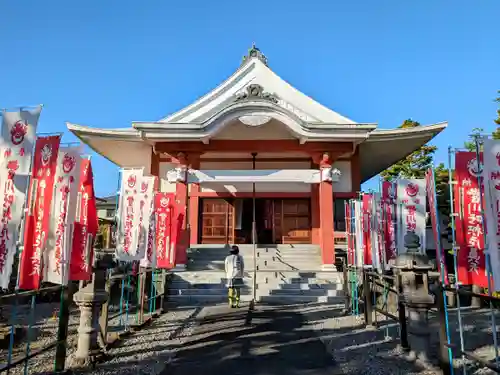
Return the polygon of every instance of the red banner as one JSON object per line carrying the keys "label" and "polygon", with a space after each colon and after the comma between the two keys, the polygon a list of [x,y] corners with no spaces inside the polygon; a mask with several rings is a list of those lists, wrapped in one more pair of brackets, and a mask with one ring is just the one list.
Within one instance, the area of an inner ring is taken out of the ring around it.
{"label": "red banner", "polygon": [[80,187],[78,197],[77,213],[75,219],[72,246],[70,268],[69,280],[90,280],[92,273],[93,251],[93,246],[96,235],[98,231],[98,221],[93,180],[93,173],[90,159],[83,159],[81,164],[80,181]]}
{"label": "red banner", "polygon": [[[441,237],[438,213],[436,198],[435,181],[434,173],[432,168],[429,168],[426,172],[425,176],[426,182],[427,197],[429,205],[432,229],[433,233],[436,252],[438,267],[440,274],[440,279],[443,274],[445,279],[441,281],[448,285],[448,278],[446,266],[446,262],[441,241]],[[441,264],[443,264],[443,270],[441,270]]]}
{"label": "red banner", "polygon": [[363,252],[364,262],[365,265],[372,265],[373,263],[372,255],[371,226],[372,204],[373,198],[371,194],[363,194],[362,201],[363,220],[362,224],[363,232],[363,246],[364,254]]}
{"label": "red banner", "polygon": [[352,229],[351,206],[351,202],[347,201],[345,204],[345,218],[346,232],[347,254],[347,261],[349,265],[355,265],[355,252],[352,233],[351,234]]}
{"label": "red banner", "polygon": [[43,254],[49,229],[51,208],[51,204],[53,196],[54,177],[57,163],[57,159],[61,136],[39,137],[36,142],[34,156],[33,160],[32,177],[29,190],[28,211],[25,218],[24,241],[24,246],[20,260],[19,288],[27,290],[38,289],[42,280]]}
{"label": "red banner", "polygon": [[464,285],[475,285],[483,287],[488,287],[488,280],[485,266],[484,237],[481,209],[481,191],[478,182],[478,176],[481,176],[482,170],[476,160],[476,153],[472,152],[457,152],[455,158],[455,164],[457,184],[455,191],[454,207],[459,216],[456,219],[456,241],[459,248],[458,257],[458,281]]}
{"label": "red banner", "polygon": [[157,256],[156,267],[162,269],[170,269],[175,267],[176,255],[176,228],[173,227],[174,220],[173,222],[175,203],[175,193],[165,193],[159,192],[155,194],[154,208],[155,206],[155,223],[156,227],[155,234],[156,256]]}
{"label": "red banner", "polygon": [[393,182],[387,181],[382,182],[382,194],[383,216],[385,217],[383,229],[384,236],[385,252],[386,262],[389,263],[389,260],[397,258],[396,229],[396,208],[397,190]]}

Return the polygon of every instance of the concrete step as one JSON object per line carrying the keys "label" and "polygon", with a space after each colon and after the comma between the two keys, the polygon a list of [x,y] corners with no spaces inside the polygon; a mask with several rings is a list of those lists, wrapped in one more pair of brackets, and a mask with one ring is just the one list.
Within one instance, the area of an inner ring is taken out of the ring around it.
{"label": "concrete step", "polygon": [[320,284],[298,283],[289,283],[283,284],[283,283],[278,285],[279,288],[285,290],[343,290],[343,285],[338,283],[326,284]]}
{"label": "concrete step", "polygon": [[[345,303],[345,299],[343,297],[327,296],[306,296],[284,295],[261,295],[257,297],[257,302],[268,304],[283,305],[314,303],[319,303],[341,305]],[[168,295],[168,301],[174,303],[196,305],[206,303],[227,303],[228,301],[227,295],[224,296],[220,295]],[[241,295],[241,302],[248,302],[252,300],[252,295]]]}
{"label": "concrete step", "polygon": [[[343,280],[342,275],[334,274],[329,274],[328,277],[315,277],[306,273],[307,276],[302,276],[297,272],[261,272],[257,271],[256,278],[257,283],[265,283],[270,284],[274,283],[287,284],[316,284],[320,285],[327,284],[342,284]],[[183,272],[175,275],[170,283],[191,283],[195,284],[200,283],[226,283],[225,272],[201,271],[199,272]],[[248,272],[243,279],[244,283],[253,283],[253,272]]]}
{"label": "concrete step", "polygon": [[[182,304],[190,304],[194,305],[204,303],[227,303],[228,299],[227,294],[225,296],[217,295],[169,295],[168,300],[170,302]],[[252,300],[252,295],[242,295],[240,302],[248,302]]]}
{"label": "concrete step", "polygon": [[283,295],[271,295],[267,296],[263,296],[259,298],[259,301],[263,303],[280,305],[285,304],[296,304],[313,303],[336,304],[341,304],[345,303],[344,297],[318,296],[305,296]]}
{"label": "concrete step", "polygon": [[[308,262],[317,264],[321,265],[322,263],[321,257],[315,255],[309,254],[295,254],[291,255],[271,254],[268,253],[264,254],[256,254],[256,261],[262,260],[271,261],[282,261],[286,262],[289,261]],[[226,256],[222,256],[211,254],[195,254],[187,256],[191,262],[198,262],[219,261],[224,262]],[[243,255],[243,259],[246,264],[253,264],[253,255],[251,256]]]}
{"label": "concrete step", "polygon": [[[275,245],[271,244],[257,244],[256,247],[258,249],[276,249],[280,250],[305,249],[318,250],[321,248],[317,245],[313,244],[279,244]],[[191,244],[189,249],[210,249],[223,250],[229,252],[231,245],[221,244]],[[238,244],[240,251],[243,251],[253,249],[254,245],[250,244]]]}
{"label": "concrete step", "polygon": [[[312,255],[304,254],[299,254],[291,256],[282,256],[278,254],[261,254],[256,256],[255,261],[258,262],[266,261],[271,262],[296,262],[314,264],[321,266],[322,262],[321,258]],[[213,255],[207,254],[202,255],[198,254],[193,256],[188,256],[189,263],[208,262],[220,262],[224,263],[226,257],[221,257]],[[253,264],[254,260],[253,256],[243,256],[243,260],[246,265]]]}
{"label": "concrete step", "polygon": [[[206,289],[202,290],[196,289],[169,289],[169,295],[187,295],[194,296],[198,295],[209,296],[223,296],[227,297],[228,293],[228,288],[220,288]],[[251,295],[253,291],[249,288],[241,288],[241,295]]]}
{"label": "concrete step", "polygon": [[273,289],[269,291],[269,295],[276,296],[298,296],[313,297],[326,296],[335,297],[339,297],[343,296],[342,291],[336,290],[314,289],[305,290],[297,289]]}

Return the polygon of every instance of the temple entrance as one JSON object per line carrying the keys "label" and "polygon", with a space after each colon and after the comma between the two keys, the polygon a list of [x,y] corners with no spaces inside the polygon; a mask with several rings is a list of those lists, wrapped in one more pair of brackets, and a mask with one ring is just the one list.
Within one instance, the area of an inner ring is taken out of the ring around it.
{"label": "temple entrance", "polygon": [[[256,243],[262,245],[285,244],[311,244],[311,226],[310,199],[285,199],[255,198]],[[203,198],[200,207],[200,244],[252,244],[253,198],[248,198]]]}
{"label": "temple entrance", "polygon": [[[255,213],[256,235],[256,244],[274,244],[272,226],[272,212],[270,209],[272,203],[272,199],[257,198],[255,201]],[[236,201],[237,226],[235,227],[237,235],[237,243],[252,244],[252,238],[253,204],[253,199],[249,198],[247,199],[241,199]]]}

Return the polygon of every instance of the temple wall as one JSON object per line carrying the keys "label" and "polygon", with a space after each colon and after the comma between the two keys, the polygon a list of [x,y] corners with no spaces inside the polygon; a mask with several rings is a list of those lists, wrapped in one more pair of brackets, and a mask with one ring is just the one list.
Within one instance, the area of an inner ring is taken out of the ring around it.
{"label": "temple wall", "polygon": [[213,139],[230,140],[270,140],[293,139],[297,138],[290,132],[287,126],[273,119],[269,122],[261,126],[256,127],[254,126],[248,126],[238,121],[226,125]]}
{"label": "temple wall", "polygon": [[[266,192],[303,193],[311,191],[311,185],[300,183],[256,183],[256,192]],[[337,161],[333,166],[341,171],[342,175],[339,182],[333,184],[333,192],[352,192],[352,184],[351,161]],[[200,170],[252,170],[252,161],[225,161],[221,162],[205,161],[201,161]],[[311,169],[311,164],[307,161],[259,161],[256,159],[256,169],[268,169],[272,170],[279,169]],[[244,183],[225,185],[218,183],[205,183],[200,186],[200,192],[227,192],[231,193],[240,192],[252,192],[252,183]],[[176,167],[173,163],[161,162],[159,168],[160,188],[162,192],[175,192],[176,188],[175,183],[169,183],[166,179],[166,172]]]}
{"label": "temple wall", "polygon": [[[200,164],[200,170],[252,170],[252,161],[220,161],[222,162],[204,161],[202,160]],[[267,169],[271,170],[282,169],[311,169],[311,163],[308,161],[260,161],[256,158],[256,165],[255,169],[260,169],[264,170]]]}
{"label": "temple wall", "polygon": [[[273,192],[296,193],[310,192],[311,189],[310,184],[296,183],[256,183],[256,192]],[[256,159],[256,169],[267,169],[271,170],[282,169],[310,169],[312,164],[308,161],[259,161]],[[232,193],[239,192],[252,192],[252,183],[241,183],[228,185],[224,185],[219,183],[205,183],[200,186],[200,192],[228,192]],[[201,162],[200,170],[252,170],[252,161],[225,162],[205,162]]]}

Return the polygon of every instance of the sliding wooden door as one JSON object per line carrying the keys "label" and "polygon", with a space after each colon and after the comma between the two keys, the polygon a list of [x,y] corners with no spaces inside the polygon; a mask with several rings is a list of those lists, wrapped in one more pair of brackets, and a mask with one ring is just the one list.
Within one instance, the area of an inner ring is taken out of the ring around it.
{"label": "sliding wooden door", "polygon": [[234,208],[233,204],[224,199],[203,199],[201,207],[201,244],[229,244],[234,243]]}
{"label": "sliding wooden door", "polygon": [[289,244],[311,244],[311,222],[310,199],[274,199],[273,216],[273,235],[276,243]]}

